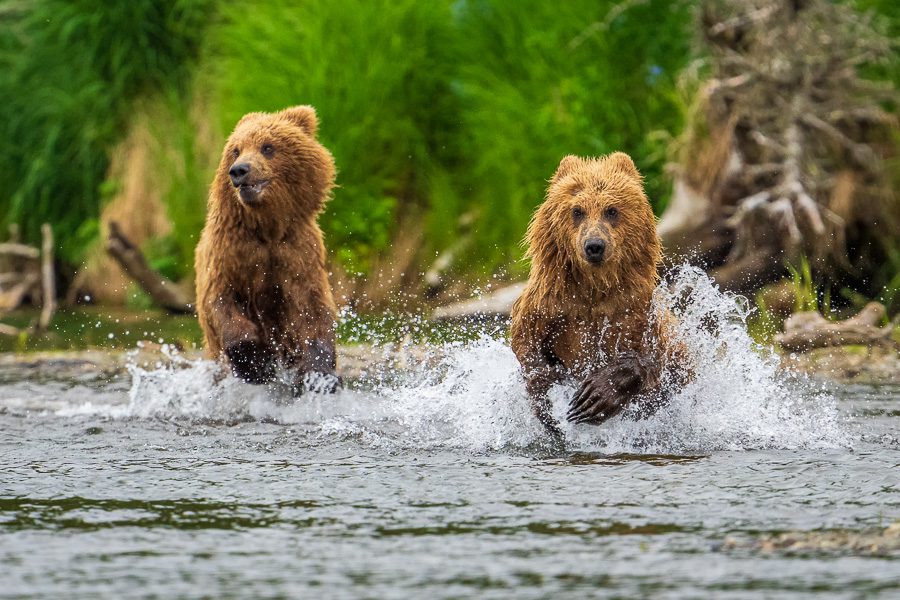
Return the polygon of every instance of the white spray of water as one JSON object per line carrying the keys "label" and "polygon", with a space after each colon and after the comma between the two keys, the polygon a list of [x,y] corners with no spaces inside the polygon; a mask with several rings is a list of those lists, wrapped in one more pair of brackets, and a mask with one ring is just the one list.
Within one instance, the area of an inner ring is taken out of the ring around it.
{"label": "white spray of water", "polygon": [[[478,451],[526,447],[543,442],[546,433],[532,415],[517,361],[506,341],[484,337],[474,342],[449,344],[429,349],[432,356],[413,368],[368,385],[364,382],[332,395],[308,394],[293,402],[285,390],[244,385],[207,360],[190,363],[176,357],[173,365],[152,369],[131,368],[133,381],[127,406],[67,408],[66,413],[102,412],[113,418],[163,417],[210,420],[256,419],[304,425],[300,434],[327,438],[353,436],[368,444],[420,448],[456,448]],[[563,425],[567,448],[584,451],[674,453],[770,448],[824,448],[850,445],[847,429],[833,399],[804,378],[792,381],[777,369],[777,360],[761,351],[745,331],[749,309],[744,298],[721,293],[702,271],[684,266],[670,285],[658,288],[654,302],[679,317],[673,333],[685,342],[693,361],[693,380],[651,418],[636,421],[621,415],[600,426],[570,425],[563,420],[575,383],[557,386],[550,392],[555,414]]]}
{"label": "white spray of water", "polygon": [[685,266],[677,272],[672,284],[657,288],[654,300],[657,307],[669,309],[678,318],[673,333],[686,344],[693,363],[693,379],[649,420],[614,419],[607,427],[579,427],[571,433],[575,443],[588,447],[601,447],[610,452],[626,452],[638,449],[656,452],[677,452],[720,449],[732,450],[756,448],[823,448],[849,445],[846,425],[837,408],[835,400],[810,380],[801,377],[792,380],[778,370],[778,359],[757,345],[747,333],[746,320],[751,312],[744,297],[721,293],[701,270]]}

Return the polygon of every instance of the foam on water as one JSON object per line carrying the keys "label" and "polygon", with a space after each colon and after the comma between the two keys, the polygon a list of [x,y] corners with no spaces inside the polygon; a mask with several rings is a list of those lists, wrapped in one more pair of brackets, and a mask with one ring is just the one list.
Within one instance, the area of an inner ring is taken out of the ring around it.
{"label": "foam on water", "polygon": [[[293,402],[285,388],[250,386],[237,381],[212,362],[176,359],[174,365],[152,369],[131,368],[132,384],[127,405],[107,406],[84,405],[61,410],[62,414],[94,413],[116,418],[158,417],[221,421],[253,419],[300,425],[297,434],[321,438],[351,436],[370,444],[422,448],[459,448],[474,451],[530,447],[546,439],[542,428],[532,416],[517,361],[506,341],[485,337],[473,342],[448,344],[428,349],[431,356],[413,368],[372,382],[360,381],[334,395],[308,394]],[[683,339],[693,362],[693,379],[650,419],[634,420],[622,415],[600,426],[563,424],[568,448],[585,451],[674,453],[769,448],[824,448],[850,445],[850,435],[833,399],[807,379],[787,376],[777,370],[777,360],[759,349],[746,332],[747,302],[741,297],[721,293],[702,271],[684,266],[669,285],[660,286],[654,300],[656,308],[666,308],[679,318],[671,334]],[[561,423],[574,387],[574,383],[551,389],[554,412]]]}

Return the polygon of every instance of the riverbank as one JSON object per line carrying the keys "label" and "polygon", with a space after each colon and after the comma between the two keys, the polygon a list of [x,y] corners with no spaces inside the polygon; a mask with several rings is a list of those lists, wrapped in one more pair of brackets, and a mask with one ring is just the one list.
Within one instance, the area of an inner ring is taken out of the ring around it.
{"label": "riverbank", "polygon": [[[0,380],[23,379],[46,379],[79,381],[108,378],[125,374],[130,366],[148,369],[167,367],[174,368],[202,358],[202,353],[196,349],[180,349],[173,345],[139,341],[133,349],[96,349],[41,351],[24,353],[0,353]],[[802,373],[815,378],[842,383],[886,384],[900,381],[900,352],[894,347],[840,346],[781,356],[781,365],[785,370]],[[381,373],[403,371],[426,360],[436,360],[441,354],[441,347],[399,342],[380,345],[366,344],[347,344],[338,346],[338,371],[343,378],[354,380]]]}

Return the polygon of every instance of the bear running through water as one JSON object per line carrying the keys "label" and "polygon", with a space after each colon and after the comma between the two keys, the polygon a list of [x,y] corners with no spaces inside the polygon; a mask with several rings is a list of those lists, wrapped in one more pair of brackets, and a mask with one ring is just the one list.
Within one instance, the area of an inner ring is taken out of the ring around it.
{"label": "bear running through water", "polygon": [[629,403],[640,402],[641,413],[650,413],[665,400],[660,384],[665,365],[674,365],[681,383],[685,377],[684,347],[666,336],[667,313],[653,317],[652,296],[658,281],[658,268],[662,255],[651,206],[644,192],[642,178],[629,155],[619,152],[598,158],[564,157],[550,182],[545,201],[538,208],[528,228],[527,239],[531,268],[527,286],[512,308],[511,345],[521,365],[535,415],[557,439],[562,434],[551,412],[547,392],[552,385],[572,377],[582,382],[571,402],[567,417],[571,422],[599,424],[621,412]]}
{"label": "bear running through water", "polygon": [[198,317],[204,334],[207,357],[227,361],[235,375],[250,383],[265,383],[274,380],[279,363],[289,374],[289,384],[299,394],[310,373],[325,373],[328,387],[337,387],[335,347],[336,308],[327,274],[325,248],[317,219],[334,186],[335,168],[332,156],[316,139],[318,120],[312,106],[298,106],[275,113],[249,113],[240,120],[228,140],[209,194],[206,222],[196,252],[196,288]]}

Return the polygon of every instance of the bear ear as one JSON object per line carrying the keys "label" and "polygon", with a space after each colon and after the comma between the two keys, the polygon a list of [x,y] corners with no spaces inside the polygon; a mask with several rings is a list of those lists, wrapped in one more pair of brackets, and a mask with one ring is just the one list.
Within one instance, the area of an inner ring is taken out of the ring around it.
{"label": "bear ear", "polygon": [[318,122],[315,109],[312,106],[304,105],[289,108],[281,111],[280,115],[299,127],[312,136],[316,135],[318,126]]}
{"label": "bear ear", "polygon": [[616,171],[633,177],[641,181],[642,177],[635,164],[629,155],[623,152],[614,152],[606,157],[606,162]]}
{"label": "bear ear", "polygon": [[583,161],[580,157],[573,155],[566,155],[561,161],[554,175],[551,180],[552,184],[574,171],[577,167],[583,163]]}

